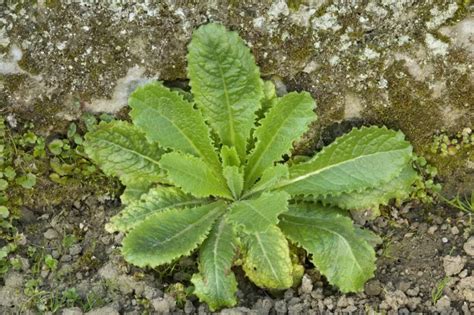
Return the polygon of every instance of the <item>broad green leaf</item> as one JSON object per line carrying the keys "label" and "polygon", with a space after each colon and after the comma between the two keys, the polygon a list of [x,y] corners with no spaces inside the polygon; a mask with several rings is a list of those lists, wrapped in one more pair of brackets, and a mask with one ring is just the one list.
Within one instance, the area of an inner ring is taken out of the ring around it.
{"label": "broad green leaf", "polygon": [[315,197],[325,204],[335,205],[342,209],[353,210],[362,210],[372,208],[377,209],[381,205],[386,205],[390,200],[394,199],[403,200],[409,197],[412,188],[411,186],[419,175],[417,173],[410,164],[407,164],[400,175],[386,183],[374,188],[370,188],[359,192],[344,193],[335,196],[329,195],[325,197]]}
{"label": "broad green leaf", "polygon": [[231,269],[236,247],[236,240],[231,226],[221,219],[219,223],[215,224],[207,239],[202,244],[199,254],[199,273],[193,275],[191,281],[195,287],[194,293],[198,296],[201,301],[206,302],[209,306],[211,311],[214,311],[221,307],[232,306],[237,303],[236,297],[237,283],[234,273]]}
{"label": "broad green leaf", "polygon": [[217,176],[210,167],[201,159],[191,155],[178,152],[172,152],[163,155],[160,161],[160,165],[162,169],[167,171],[167,178],[177,186],[181,188],[184,192],[189,193],[197,197],[219,196],[226,198],[231,198],[231,194],[227,188],[227,186],[222,176]]}
{"label": "broad green leaf", "polygon": [[355,232],[358,238],[361,239],[365,240],[370,246],[374,247],[383,243],[383,241],[381,237],[369,230],[360,228],[355,228]]}
{"label": "broad green leaf", "polygon": [[198,199],[188,194],[186,194],[174,187],[160,186],[153,188],[139,200],[131,203],[117,215],[111,218],[110,223],[106,225],[106,230],[111,233],[117,231],[126,232],[132,229],[139,224],[147,219],[151,215],[155,213],[170,209],[177,209],[193,207],[207,203],[207,200]]}
{"label": "broad green leaf", "polygon": [[281,191],[279,192],[270,192],[261,194],[260,196],[254,199],[237,201],[233,203],[227,216],[229,222],[238,227],[242,227],[246,233],[250,233],[264,231],[278,223],[278,216],[282,213],[288,211],[288,200],[290,196],[286,193]]}
{"label": "broad green leaf", "polygon": [[244,251],[243,256],[243,269],[252,282],[261,287],[272,289],[285,289],[291,287],[293,281],[292,278],[293,267],[290,259],[288,243],[285,237],[278,227],[272,225],[267,231],[249,234],[245,234],[241,236]]}
{"label": "broad green leaf", "polygon": [[304,194],[323,196],[330,194],[335,195],[345,192],[361,191],[364,189],[376,187],[393,179],[400,174],[411,158],[412,152],[412,147],[404,138],[403,133],[376,127],[354,129],[347,134],[339,138],[333,143],[325,148],[313,158],[307,162],[294,165],[290,169],[290,179],[282,182],[278,186],[293,195]]}
{"label": "broad green leaf", "polygon": [[145,180],[143,181],[138,181],[128,184],[124,190],[120,198],[122,205],[127,205],[135,201],[139,201],[141,197],[149,191],[152,185]]}
{"label": "broad green leaf", "polygon": [[231,192],[234,199],[238,199],[240,196],[242,192],[243,188],[243,174],[242,174],[237,166],[226,166],[223,170],[223,175],[227,182],[228,187]]}
{"label": "broad green leaf", "polygon": [[336,210],[312,204],[302,204],[291,207],[287,213],[281,215],[279,225],[281,229],[289,239],[306,249],[308,253],[312,254],[312,261],[331,284],[336,285],[343,292],[355,292],[362,291],[366,281],[373,277],[375,269],[375,253],[372,247],[367,243],[368,233],[359,233],[353,225],[351,219],[343,215]]}
{"label": "broad green leaf", "polygon": [[164,177],[160,170],[158,162],[163,152],[156,143],[152,144],[147,141],[144,134],[136,127],[124,121],[112,121],[112,122],[99,124],[96,130],[86,134],[84,146],[86,154],[96,163],[100,166],[104,173],[110,176],[117,176],[125,186],[141,179],[147,183],[160,182]]}
{"label": "broad green leaf", "polygon": [[299,93],[292,92],[279,99],[275,106],[270,109],[265,118],[261,119],[261,125],[255,131],[255,137],[258,139],[256,145],[247,162],[246,168],[245,181],[246,187],[251,187],[254,182],[261,176],[265,169],[273,165],[274,162],[281,160],[283,155],[289,153],[293,142],[301,137],[307,129],[310,122],[316,118],[313,112],[315,105],[314,101],[308,92]]}
{"label": "broad green leaf", "polygon": [[148,266],[153,267],[169,263],[183,255],[187,255],[204,241],[215,221],[225,210],[225,202],[219,201],[214,203],[194,208],[184,209],[174,209],[156,213],[150,216],[127,234],[123,241],[122,253],[124,257],[128,262],[141,267]]}
{"label": "broad green leaf", "polygon": [[208,129],[201,114],[198,110],[194,109],[192,104],[185,100],[179,93],[171,91],[159,83],[151,83],[136,89],[129,98],[129,103],[132,109],[130,115],[135,125],[142,129],[150,141],[158,141],[161,147],[169,148],[193,155],[200,158],[207,163],[215,170],[219,172],[221,170],[217,155],[211,142]]}
{"label": "broad green leaf", "polygon": [[235,147],[230,147],[223,145],[225,146],[222,146],[220,155],[221,157],[223,167],[230,166],[240,166],[240,159],[236,150]]}
{"label": "broad green leaf", "polygon": [[276,165],[268,168],[264,171],[261,177],[253,187],[252,186],[251,192],[258,191],[263,191],[268,190],[274,187],[278,183],[283,180],[288,179],[289,173],[287,165],[283,164],[276,164]]}
{"label": "broad green leaf", "polygon": [[193,33],[192,40],[188,47],[188,75],[195,101],[206,117],[208,122],[220,137],[221,143],[230,147],[235,146],[242,161],[246,158],[246,141],[249,137],[255,118],[255,113],[260,107],[260,100],[263,96],[262,85],[258,68],[255,63],[254,57],[236,32],[228,32],[224,26],[216,24],[208,24],[201,27]]}

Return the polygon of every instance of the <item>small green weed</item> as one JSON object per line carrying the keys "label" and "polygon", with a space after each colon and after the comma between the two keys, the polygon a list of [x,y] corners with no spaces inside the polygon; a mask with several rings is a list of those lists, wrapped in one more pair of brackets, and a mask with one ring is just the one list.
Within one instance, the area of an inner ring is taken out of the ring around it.
{"label": "small green weed", "polygon": [[433,289],[431,293],[431,299],[433,304],[436,304],[438,300],[442,297],[444,289],[448,283],[449,281],[449,277],[445,277],[439,281]]}

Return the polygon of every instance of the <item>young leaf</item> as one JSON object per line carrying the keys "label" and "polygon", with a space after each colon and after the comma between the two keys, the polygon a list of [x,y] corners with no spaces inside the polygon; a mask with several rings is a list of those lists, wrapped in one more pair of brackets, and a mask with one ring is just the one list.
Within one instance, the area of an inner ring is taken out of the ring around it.
{"label": "young leaf", "polygon": [[343,193],[335,196],[329,195],[325,197],[315,197],[325,204],[335,205],[340,208],[348,210],[362,210],[372,208],[377,208],[381,205],[385,205],[392,199],[398,199],[402,200],[408,198],[412,188],[411,186],[419,175],[417,173],[409,163],[402,171],[400,175],[386,183],[377,187],[364,190],[360,192]]}
{"label": "young leaf", "polygon": [[194,293],[198,296],[200,300],[207,303],[212,312],[221,307],[236,305],[237,301],[235,295],[237,288],[237,282],[234,274],[231,269],[235,252],[236,242],[232,227],[222,218],[219,223],[215,224],[209,236],[204,242],[201,247],[199,255],[199,273],[193,275],[191,281],[195,287]]}
{"label": "young leaf", "polygon": [[245,159],[246,149],[246,142],[255,119],[255,113],[260,107],[260,100],[263,96],[262,87],[259,70],[251,53],[237,33],[227,31],[224,26],[216,24],[208,24],[201,27],[193,33],[192,40],[188,47],[188,74],[195,101],[205,115],[208,122],[220,137],[221,143],[230,147],[235,146],[242,161]]}
{"label": "young leaf", "polygon": [[174,209],[162,212],[155,213],[139,224],[131,231],[127,235],[123,241],[122,253],[126,260],[131,263],[140,267],[148,266],[153,267],[169,263],[183,255],[187,255],[199,245],[203,242],[215,221],[225,210],[225,202],[219,201],[211,204],[189,209]]}
{"label": "young leaf", "polygon": [[283,164],[276,164],[276,165],[268,168],[264,171],[261,177],[253,187],[252,186],[251,192],[262,191],[268,190],[274,187],[278,183],[283,180],[288,179],[289,171],[287,165]]}
{"label": "young leaf", "polygon": [[184,100],[179,93],[171,91],[159,83],[151,83],[136,89],[129,98],[129,103],[132,109],[130,113],[134,124],[142,129],[150,141],[158,141],[162,147],[169,148],[193,155],[201,158],[215,170],[220,173],[221,169],[217,155],[211,142],[208,129],[200,112],[194,109],[192,104]]}
{"label": "young leaf", "polygon": [[158,162],[163,152],[156,143],[152,144],[147,141],[144,134],[136,127],[126,122],[120,121],[113,121],[108,123],[101,123],[95,131],[86,134],[84,143],[85,153],[96,163],[101,167],[106,175],[119,177],[122,183],[126,185],[133,183],[139,180],[144,180],[148,183],[159,182],[163,180],[164,176],[160,170]]}
{"label": "young leaf", "polygon": [[132,229],[139,224],[147,219],[152,214],[170,209],[179,209],[193,207],[206,203],[206,200],[198,199],[190,195],[186,194],[174,187],[159,186],[152,189],[141,198],[140,200],[133,202],[129,205],[117,215],[111,218],[110,223],[106,226],[106,230],[111,233],[117,231],[126,232]]}
{"label": "young leaf", "polygon": [[338,286],[342,292],[355,292],[362,291],[365,282],[373,276],[375,269],[375,251],[366,241],[369,235],[357,232],[349,218],[340,214],[337,210],[312,204],[303,204],[290,207],[288,212],[281,215],[279,226],[288,238],[306,249],[312,256],[312,261],[331,284]]}
{"label": "young leaf", "polygon": [[235,147],[229,147],[225,145],[223,146],[222,146],[220,155],[221,157],[223,167],[230,166],[240,166],[240,159],[236,150]]}
{"label": "young leaf", "polygon": [[243,174],[242,174],[237,166],[226,166],[223,170],[223,175],[227,182],[228,187],[231,192],[234,199],[238,199],[240,196],[242,192],[243,188]]}
{"label": "young leaf", "polygon": [[236,226],[240,227],[241,226],[246,233],[251,233],[265,231],[270,227],[278,223],[278,216],[282,213],[288,211],[288,203],[289,195],[284,192],[267,192],[269,193],[264,193],[255,199],[236,201],[230,207],[230,211],[227,216],[229,222]]}
{"label": "young leaf", "polygon": [[167,171],[167,178],[177,186],[181,188],[184,192],[189,193],[197,197],[219,196],[226,198],[231,198],[231,194],[228,189],[222,176],[217,176],[209,166],[199,158],[191,155],[178,152],[172,152],[163,155],[160,161],[160,166]]}
{"label": "young leaf", "polygon": [[292,274],[293,267],[290,259],[288,243],[285,237],[277,226],[270,226],[267,231],[241,235],[244,251],[243,268],[247,276],[258,286],[270,289],[285,289],[290,287],[293,281]]}
{"label": "young leaf", "polygon": [[307,129],[308,125],[315,117],[313,111],[315,104],[310,94],[306,92],[300,93],[292,92],[279,99],[275,106],[270,109],[265,118],[261,120],[261,126],[256,129],[255,134],[257,141],[255,149],[252,152],[247,162],[246,168],[245,181],[246,187],[251,187],[254,182],[261,176],[265,169],[273,165],[274,162],[281,160],[283,155],[289,153],[293,142],[301,137]]}
{"label": "young leaf", "polygon": [[404,135],[400,132],[377,127],[354,129],[349,133],[339,138],[333,143],[324,149],[308,162],[297,164],[290,168],[290,179],[282,182],[278,186],[293,195],[304,194],[324,196],[329,194],[336,195],[345,192],[359,191],[369,188],[376,187],[393,179],[398,176],[411,158],[412,148],[410,144],[404,140]]}

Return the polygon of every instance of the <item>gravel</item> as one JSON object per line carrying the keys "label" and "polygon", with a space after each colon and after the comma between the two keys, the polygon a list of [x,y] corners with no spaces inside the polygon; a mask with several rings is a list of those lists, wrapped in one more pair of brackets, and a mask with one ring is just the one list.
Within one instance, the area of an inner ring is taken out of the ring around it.
{"label": "gravel", "polygon": [[43,235],[45,239],[50,240],[57,239],[59,236],[58,232],[55,230],[51,228],[49,228]]}
{"label": "gravel", "polygon": [[379,296],[382,291],[382,286],[379,280],[371,280],[366,283],[364,292],[369,296]]}
{"label": "gravel", "polygon": [[464,257],[458,256],[446,256],[444,257],[443,258],[443,265],[446,276],[452,276],[457,274],[461,272],[465,266],[466,260]]}
{"label": "gravel", "polygon": [[474,236],[472,236],[464,243],[463,248],[464,250],[469,256],[474,257]]}

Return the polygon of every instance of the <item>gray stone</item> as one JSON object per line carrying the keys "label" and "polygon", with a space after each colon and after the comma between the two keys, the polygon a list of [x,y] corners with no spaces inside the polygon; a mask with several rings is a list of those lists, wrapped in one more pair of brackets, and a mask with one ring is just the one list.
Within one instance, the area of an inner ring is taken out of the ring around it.
{"label": "gray stone", "polygon": [[305,274],[302,279],[301,287],[300,288],[300,292],[304,294],[309,294],[313,290],[313,286],[311,278],[306,274]]}
{"label": "gray stone", "polygon": [[472,236],[464,243],[463,248],[466,253],[471,256],[474,257],[474,236]]}
{"label": "gray stone", "polygon": [[287,312],[288,311],[286,302],[283,300],[278,300],[275,304],[274,308],[278,315],[279,314],[286,314]]}
{"label": "gray stone", "polygon": [[443,295],[436,303],[436,309],[438,312],[442,312],[445,311],[450,308],[451,304],[451,302],[450,298],[446,295]]}
{"label": "gray stone", "polygon": [[60,236],[59,235],[57,231],[51,228],[49,228],[43,235],[47,240],[51,240],[56,239]]}
{"label": "gray stone", "polygon": [[304,314],[304,304],[300,303],[293,305],[288,308],[288,315],[295,315]]}
{"label": "gray stone", "polygon": [[185,314],[191,314],[195,312],[195,308],[193,304],[190,300],[186,300],[185,304],[184,309]]}
{"label": "gray stone", "polygon": [[414,297],[418,295],[420,291],[420,288],[417,286],[414,287],[414,288],[406,290],[406,294],[410,296]]}
{"label": "gray stone", "polygon": [[86,313],[86,315],[118,315],[120,314],[118,310],[117,311],[117,307],[115,304],[111,304],[97,309],[92,310]]}
{"label": "gray stone", "polygon": [[170,306],[167,300],[167,299],[159,297],[150,301],[152,305],[154,310],[160,314],[167,314],[171,312]]}
{"label": "gray stone", "polygon": [[474,302],[474,276],[470,276],[460,280],[457,286],[457,290],[458,289],[465,300],[470,302]]}
{"label": "gray stone", "polygon": [[364,292],[369,296],[378,296],[382,291],[382,286],[378,280],[372,280],[368,282],[367,282],[365,286],[365,290]]}
{"label": "gray stone", "polygon": [[11,271],[5,275],[5,285],[2,287],[0,287],[0,306],[11,307],[16,305],[20,305],[26,301],[26,297],[23,294],[22,287],[24,279],[22,275],[14,271]]}
{"label": "gray stone", "polygon": [[64,315],[80,315],[84,314],[80,308],[78,307],[73,307],[71,308],[66,308],[61,311],[61,314]]}
{"label": "gray stone", "polygon": [[409,289],[411,285],[410,283],[405,281],[402,281],[398,283],[398,289],[404,292],[405,292]]}
{"label": "gray stone", "polygon": [[466,258],[459,256],[446,256],[444,257],[443,258],[443,264],[444,270],[447,276],[452,276],[457,274],[462,271],[466,262]]}
{"label": "gray stone", "polygon": [[407,305],[408,300],[405,294],[405,293],[400,290],[395,290],[397,291],[388,291],[385,295],[385,300],[381,302],[381,307],[384,305],[385,309],[389,309],[396,310],[401,307]]}
{"label": "gray stone", "polygon": [[107,280],[116,278],[118,276],[119,272],[115,265],[111,260],[110,262],[106,263],[103,267],[99,269],[98,273],[100,277]]}
{"label": "gray stone", "polygon": [[235,307],[237,308],[232,308],[222,309],[220,313],[222,315],[253,315],[258,313],[245,307]]}
{"label": "gray stone", "polygon": [[273,306],[273,300],[269,298],[265,298],[263,299],[259,299],[255,304],[253,307],[253,309],[255,309],[259,315],[262,314],[269,314]]}
{"label": "gray stone", "polygon": [[69,254],[73,256],[78,255],[82,252],[82,246],[79,244],[75,244],[71,246],[69,250]]}

